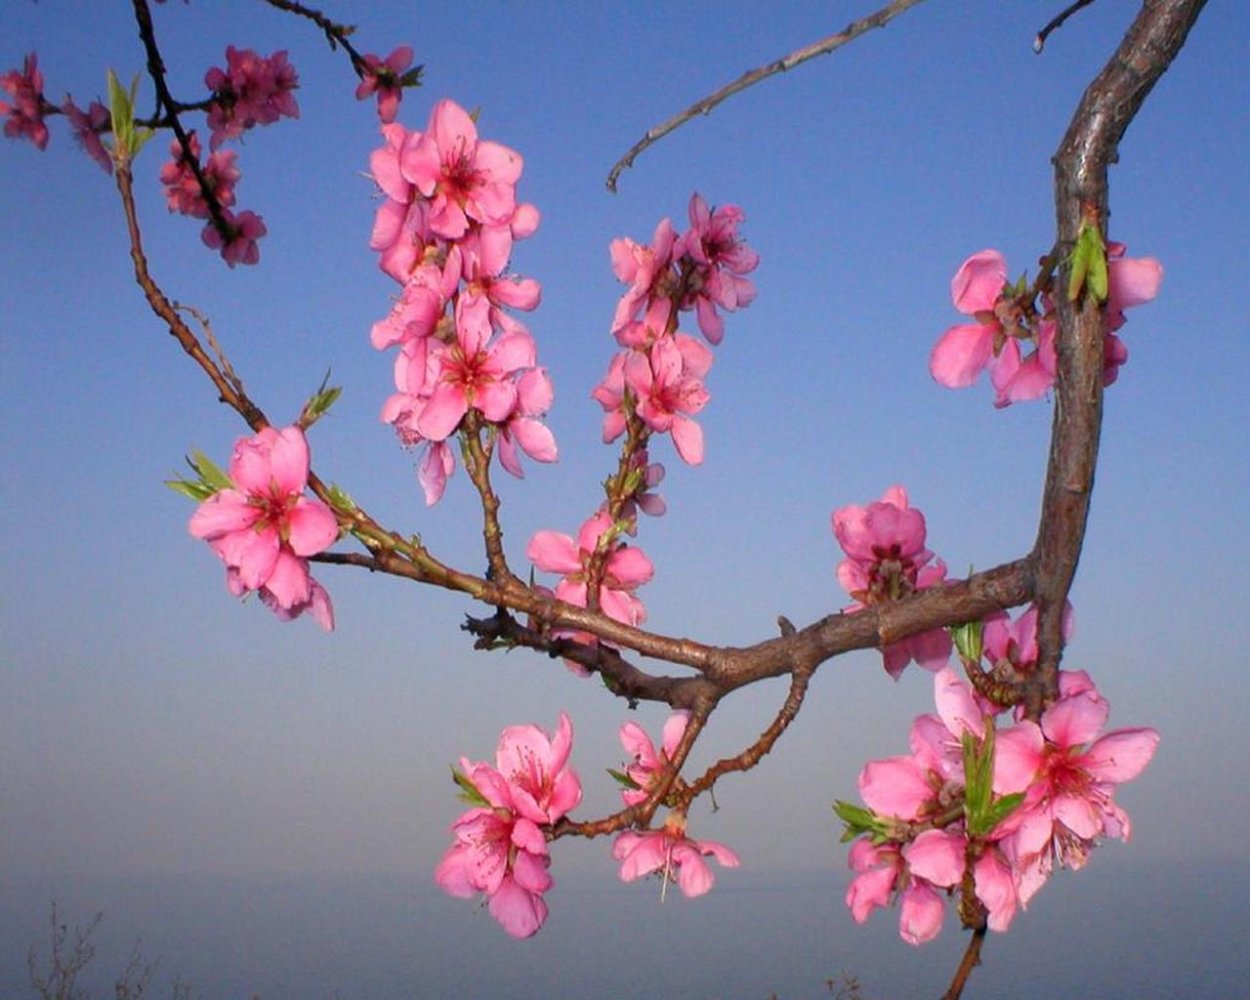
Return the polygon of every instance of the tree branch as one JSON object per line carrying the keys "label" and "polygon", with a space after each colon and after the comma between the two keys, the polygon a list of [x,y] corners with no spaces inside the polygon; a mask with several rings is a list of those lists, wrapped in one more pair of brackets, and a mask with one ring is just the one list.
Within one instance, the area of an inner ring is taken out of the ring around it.
{"label": "tree branch", "polygon": [[[1061,619],[1083,544],[1096,465],[1102,414],[1105,325],[1104,311],[1089,296],[1070,304],[1062,294],[1058,302],[1058,366],[1051,445],[1036,545],[1039,660],[1037,670],[1026,689],[1026,715],[1035,719],[1058,694],[1058,668],[1063,646]],[[1054,190],[1059,254],[1067,256],[1084,221],[1094,222],[1105,235],[1108,215],[1107,167],[1118,158],[1117,146],[1151,89],[1176,57],[1206,0],[1148,0],[1109,61],[1085,91],[1055,156]],[[1059,287],[1067,287],[1065,263]]]}
{"label": "tree branch", "polygon": [[715,107],[730,97],[769,77],[789,70],[807,61],[833,52],[874,28],[879,28],[922,0],[894,0],[878,11],[848,25],[841,31],[795,51],[784,57],[745,73],[734,81],[698,101],[680,113],[653,127],[620,158],[609,172],[605,183],[609,191],[615,193],[617,181],[622,172],[632,166],[636,157],[660,139],[696,116],[709,114]]}

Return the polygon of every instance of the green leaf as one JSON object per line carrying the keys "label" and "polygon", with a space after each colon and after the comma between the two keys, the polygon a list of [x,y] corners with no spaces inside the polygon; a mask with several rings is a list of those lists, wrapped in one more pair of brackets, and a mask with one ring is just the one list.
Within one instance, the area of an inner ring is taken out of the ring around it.
{"label": "green leaf", "polygon": [[1070,271],[1067,295],[1069,302],[1075,302],[1085,288],[1097,302],[1103,302],[1107,299],[1108,285],[1106,251],[1098,227],[1086,220],[1082,224],[1070,261]]}
{"label": "green leaf", "polygon": [[107,75],[107,89],[110,107],[111,125],[114,141],[115,150],[128,160],[133,128],[133,104],[127,91],[123,89],[115,72],[109,68]]}
{"label": "green leaf", "polygon": [[609,768],[606,772],[620,785],[629,790],[641,790],[642,787],[631,777],[627,773]]}
{"label": "green leaf", "polygon": [[304,406],[299,422],[306,428],[311,425],[327,412],[342,394],[342,388],[328,385],[330,373],[328,370],[319,388]]}
{"label": "green leaf", "polygon": [[993,804],[986,814],[987,829],[980,832],[987,833],[1000,823],[1022,803],[1026,793],[1020,792],[1000,797]]}
{"label": "green leaf", "polygon": [[202,483],[212,488],[212,492],[234,487],[234,483],[224,471],[202,452],[195,449],[187,460],[192,469],[196,472]]}
{"label": "green leaf", "polygon": [[331,483],[328,490],[331,501],[334,507],[346,511],[354,511],[359,507],[351,496],[344,490],[336,484]]}
{"label": "green leaf", "polygon": [[880,824],[876,816],[872,811],[860,806],[841,800],[836,800],[832,808],[840,819],[849,826],[854,826],[868,829]]}
{"label": "green leaf", "polygon": [[468,777],[453,767],[451,769],[453,780],[461,790],[458,796],[460,800],[472,806],[489,807],[490,803],[486,800]]}
{"label": "green leaf", "polygon": [[983,622],[975,621],[952,627],[948,630],[961,658],[965,663],[979,664],[981,660],[983,651]]}
{"label": "green leaf", "polygon": [[198,503],[208,499],[215,491],[208,488],[201,482],[192,481],[180,478],[163,481],[166,486]]}

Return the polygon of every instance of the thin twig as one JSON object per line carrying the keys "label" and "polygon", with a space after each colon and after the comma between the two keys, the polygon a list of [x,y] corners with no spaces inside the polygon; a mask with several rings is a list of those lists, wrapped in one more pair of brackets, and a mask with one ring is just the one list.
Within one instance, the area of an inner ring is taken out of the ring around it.
{"label": "thin twig", "polygon": [[1057,15],[1040,30],[1035,37],[1033,45],[1035,53],[1040,54],[1043,50],[1046,40],[1052,32],[1058,29],[1072,15],[1083,8],[1092,4],[1096,0],[1076,0]]}
{"label": "thin twig", "polygon": [[811,669],[796,669],[792,675],[790,688],[786,698],[776,717],[756,741],[736,756],[719,760],[698,779],[689,786],[688,798],[692,799],[705,791],[712,789],[718,779],[725,774],[732,772],[742,772],[754,768],[772,749],[778,739],[800,711],[808,686],[811,674]]}
{"label": "thin twig", "polygon": [[872,14],[849,24],[845,29],[744,74],[734,81],[698,101],[680,113],[653,127],[620,158],[612,168],[606,180],[607,189],[615,194],[617,181],[621,173],[632,165],[637,156],[660,139],[696,116],[709,114],[714,108],[728,98],[771,76],[784,72],[819,56],[829,54],[870,30],[884,26],[901,13],[918,4],[922,0],[895,0]]}
{"label": "thin twig", "polygon": [[962,960],[946,992],[940,1000],[960,1000],[962,992],[973,969],[980,964],[981,949],[987,933],[987,925],[983,923],[973,930],[971,938]]}

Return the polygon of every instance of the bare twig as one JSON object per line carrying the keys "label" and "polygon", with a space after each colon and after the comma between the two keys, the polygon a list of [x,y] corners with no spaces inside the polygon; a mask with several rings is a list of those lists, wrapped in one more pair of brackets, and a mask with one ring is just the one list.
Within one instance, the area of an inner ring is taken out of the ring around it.
{"label": "bare twig", "polygon": [[615,192],[618,178],[623,171],[631,166],[638,155],[662,138],[696,116],[709,114],[715,107],[730,97],[769,77],[789,70],[816,57],[829,54],[872,29],[883,27],[900,14],[922,1],[920,0],[894,0],[876,12],[849,24],[843,30],[793,52],[779,59],[745,73],[737,79],[698,101],[680,113],[653,127],[620,158],[608,174],[606,185],[609,191]]}
{"label": "bare twig", "polygon": [[1096,0],[1076,0],[1057,15],[1040,30],[1035,37],[1033,45],[1035,53],[1040,54],[1043,50],[1046,41],[1050,34],[1061,26],[1072,15],[1087,6],[1091,5]]}
{"label": "bare twig", "polygon": [[959,966],[946,992],[940,1000],[960,1000],[964,988],[973,969],[980,964],[980,955],[987,931],[987,926],[984,922],[973,930],[966,950]]}

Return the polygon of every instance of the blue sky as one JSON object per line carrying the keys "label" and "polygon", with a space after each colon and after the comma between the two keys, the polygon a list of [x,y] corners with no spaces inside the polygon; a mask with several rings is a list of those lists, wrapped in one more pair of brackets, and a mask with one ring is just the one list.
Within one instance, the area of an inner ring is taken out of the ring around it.
{"label": "blue sky", "polygon": [[[948,280],[967,254],[997,246],[1018,274],[1049,247],[1053,223],[1050,158],[1079,94],[1120,36],[1134,5],[1105,2],[1076,17],[1035,57],[1030,39],[1057,4],[926,4],[847,49],[751,90],[645,152],[612,197],[602,187],[609,166],[645,129],[739,73],[837,29],[866,10],[853,4],[456,5],[455,17],[419,17],[410,3],[334,4],[366,52],[412,43],[428,83],[405,97],[400,120],[417,129],[441,96],[481,110],[480,131],[526,156],[521,193],[544,213],[538,235],[517,247],[513,268],[543,282],[543,305],[528,321],[555,383],[560,463],[501,484],[508,551],[518,565],[533,530],[573,531],[592,510],[615,452],[599,444],[600,409],[588,396],[614,349],[607,330],[618,293],[606,247],[619,234],[645,240],[663,214],[682,224],[690,191],[746,208],[746,236],[761,255],[756,304],[731,318],[709,380],[706,464],[691,470],[666,451],[668,516],[645,524],[640,541],[658,568],[645,596],[654,629],[728,645],[767,637],[779,612],[802,624],[841,606],[829,512],[903,482],[928,519],[930,545],[956,570],[1014,559],[1033,540],[1051,404],[993,410],[987,385],[952,394],[927,376],[928,349],[954,321]],[[224,460],[242,428],[147,311],[131,280],[115,190],[54,121],[50,149],[0,143],[0,213],[9,234],[0,281],[0,426],[5,572],[0,587],[0,836],[7,870],[53,873],[402,872],[433,869],[457,809],[446,766],[461,755],[488,758],[502,725],[574,715],[588,814],[610,809],[623,705],[543,658],[475,654],[457,627],[467,600],[349,571],[318,573],[334,597],[340,627],[330,636],[230,598],[218,562],[185,531],[191,505],[161,485],[194,447]],[[1131,357],[1109,399],[1090,533],[1074,594],[1078,628],[1066,664],[1089,669],[1113,704],[1113,725],[1155,725],[1163,743],[1149,771],[1121,795],[1135,822],[1133,853],[1245,863],[1239,831],[1250,818],[1250,787],[1230,759],[1244,745],[1248,455],[1245,381],[1250,349],[1240,297],[1249,246],[1246,26],[1235,5],[1213,3],[1126,137],[1112,175],[1112,235],[1166,266],[1160,300],[1133,313],[1123,333]],[[190,98],[227,44],[288,51],[300,74],[301,118],[247,135],[238,202],[265,216],[261,267],[229,270],[199,244],[198,223],[167,215],[155,180],[166,142],[154,141],[136,168],[152,271],[171,296],[203,309],[252,394],[277,422],[290,420],[329,367],[345,396],[311,436],[315,465],[387,524],[419,534],[437,555],[473,570],[482,563],[471,496],[461,472],[439,508],[425,508],[408,457],[376,416],[390,385],[390,359],[370,349],[367,334],[394,290],[366,246],[374,204],[366,163],[379,138],[372,105],[353,101],[354,77],[315,32],[256,3],[158,7],[157,26],[177,94]],[[905,751],[908,721],[931,703],[930,677],[913,668],[895,685],[866,653],[825,665],[797,724],[758,772],[718,787],[719,812],[695,808],[694,832],[730,843],[757,872],[844,866],[829,802],[852,795],[862,761]],[[37,49],[49,96],[95,97],[110,66],[128,78],[143,58],[123,3],[7,3],[0,67]],[[740,748],[766,725],[785,691],[771,684],[723,706],[697,760]],[[554,872],[610,867],[606,844],[558,844]],[[657,729],[664,712],[648,707],[637,718]]]}

